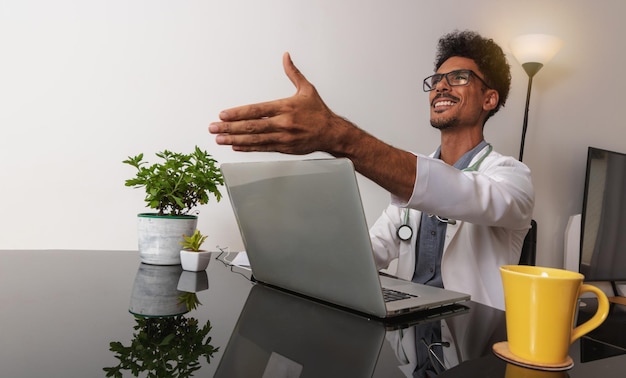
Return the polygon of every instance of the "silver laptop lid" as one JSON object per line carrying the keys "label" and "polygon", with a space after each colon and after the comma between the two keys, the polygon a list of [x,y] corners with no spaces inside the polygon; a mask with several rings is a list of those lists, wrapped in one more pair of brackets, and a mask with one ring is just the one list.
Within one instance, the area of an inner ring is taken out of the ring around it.
{"label": "silver laptop lid", "polygon": [[355,173],[351,161],[347,159],[319,159],[240,163],[225,163],[221,165],[230,198],[255,278],[259,281],[380,317],[387,316],[377,271],[372,254],[372,249]]}

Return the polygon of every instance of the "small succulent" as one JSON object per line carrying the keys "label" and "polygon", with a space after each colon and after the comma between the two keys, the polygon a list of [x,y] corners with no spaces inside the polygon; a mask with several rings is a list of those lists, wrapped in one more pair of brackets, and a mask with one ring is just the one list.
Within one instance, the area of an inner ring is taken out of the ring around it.
{"label": "small succulent", "polygon": [[191,236],[183,235],[183,241],[180,242],[184,250],[194,251],[196,252],[200,251],[201,246],[207,238],[208,236],[203,235],[200,231],[196,229],[194,233]]}

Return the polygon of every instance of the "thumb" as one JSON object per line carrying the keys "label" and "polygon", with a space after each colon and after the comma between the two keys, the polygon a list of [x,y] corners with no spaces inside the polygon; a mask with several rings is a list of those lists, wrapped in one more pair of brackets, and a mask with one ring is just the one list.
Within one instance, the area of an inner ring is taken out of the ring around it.
{"label": "thumb", "polygon": [[288,52],[285,52],[283,56],[283,67],[285,73],[296,88],[297,92],[299,92],[305,84],[310,84],[305,77],[294,64]]}

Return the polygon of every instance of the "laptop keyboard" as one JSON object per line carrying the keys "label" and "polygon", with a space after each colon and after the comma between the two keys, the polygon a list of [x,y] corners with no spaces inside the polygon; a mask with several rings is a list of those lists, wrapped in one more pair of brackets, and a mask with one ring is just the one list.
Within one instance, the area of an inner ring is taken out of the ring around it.
{"label": "laptop keyboard", "polygon": [[384,300],[385,302],[389,302],[406,299],[418,296],[402,292],[386,288],[382,288]]}

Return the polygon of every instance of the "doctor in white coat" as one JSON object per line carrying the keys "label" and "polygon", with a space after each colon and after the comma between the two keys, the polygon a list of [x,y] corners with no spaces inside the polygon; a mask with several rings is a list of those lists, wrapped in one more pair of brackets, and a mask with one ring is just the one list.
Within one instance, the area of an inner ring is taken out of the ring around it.
{"label": "doctor in white coat", "polygon": [[522,163],[511,157],[499,154],[484,140],[483,129],[486,121],[504,103],[510,87],[509,66],[501,49],[493,42],[471,32],[455,32],[440,38],[435,73],[424,80],[424,91],[429,92],[431,125],[441,130],[441,145],[437,152],[429,157],[417,155],[416,179],[412,194],[407,201],[395,195],[390,205],[370,230],[376,258],[379,268],[387,267],[392,260],[397,259],[397,275],[402,278],[471,294],[472,300],[500,309],[504,309],[504,299],[499,269],[502,265],[518,263],[524,239],[530,226],[534,201],[534,192],[529,169]]}
{"label": "doctor in white coat", "polygon": [[413,208],[408,217],[415,235],[425,226],[419,221],[420,211],[444,219],[455,219],[457,224],[448,223],[444,238],[439,232],[439,246],[444,245],[443,254],[435,249],[420,248],[417,256],[431,256],[436,260],[435,285],[459,289],[470,294],[474,300],[502,308],[503,301],[498,266],[517,262],[524,236],[530,227],[534,196],[529,170],[523,163],[497,153],[484,141],[483,130],[486,121],[505,103],[510,88],[510,70],[502,49],[491,40],[469,31],[456,31],[442,37],[439,41],[434,74],[424,81],[425,90],[429,92],[431,126],[440,130],[441,140],[436,159],[398,149],[378,139],[332,111],[323,101],[316,89],[295,66],[287,52],[283,57],[284,71],[297,89],[292,97],[223,110],[219,115],[220,121],[209,124],[209,132],[216,135],[216,144],[232,146],[235,151],[269,151],[293,154],[306,154],[317,151],[351,159],[356,170],[390,192],[392,196],[392,205],[372,230],[378,263],[381,268],[397,257],[401,276],[409,280],[415,268],[415,242],[400,243],[394,235],[403,218],[401,207]]}
{"label": "doctor in white coat", "polygon": [[[516,160],[492,151],[488,153],[489,147],[485,147],[472,160],[472,165],[484,158],[475,170],[461,171],[435,159],[419,158],[418,181],[426,184],[416,186],[416,191],[408,202],[402,202],[396,199],[386,209],[370,230],[376,261],[379,268],[387,268],[390,262],[397,259],[395,275],[406,280],[413,280],[416,261],[416,247],[422,212],[411,208],[421,209],[447,221],[441,266],[441,272],[444,288],[471,294],[472,300],[504,310],[504,301],[499,266],[518,263],[523,242],[531,221],[533,190],[528,169]],[[409,237],[402,237],[403,230]]]}

